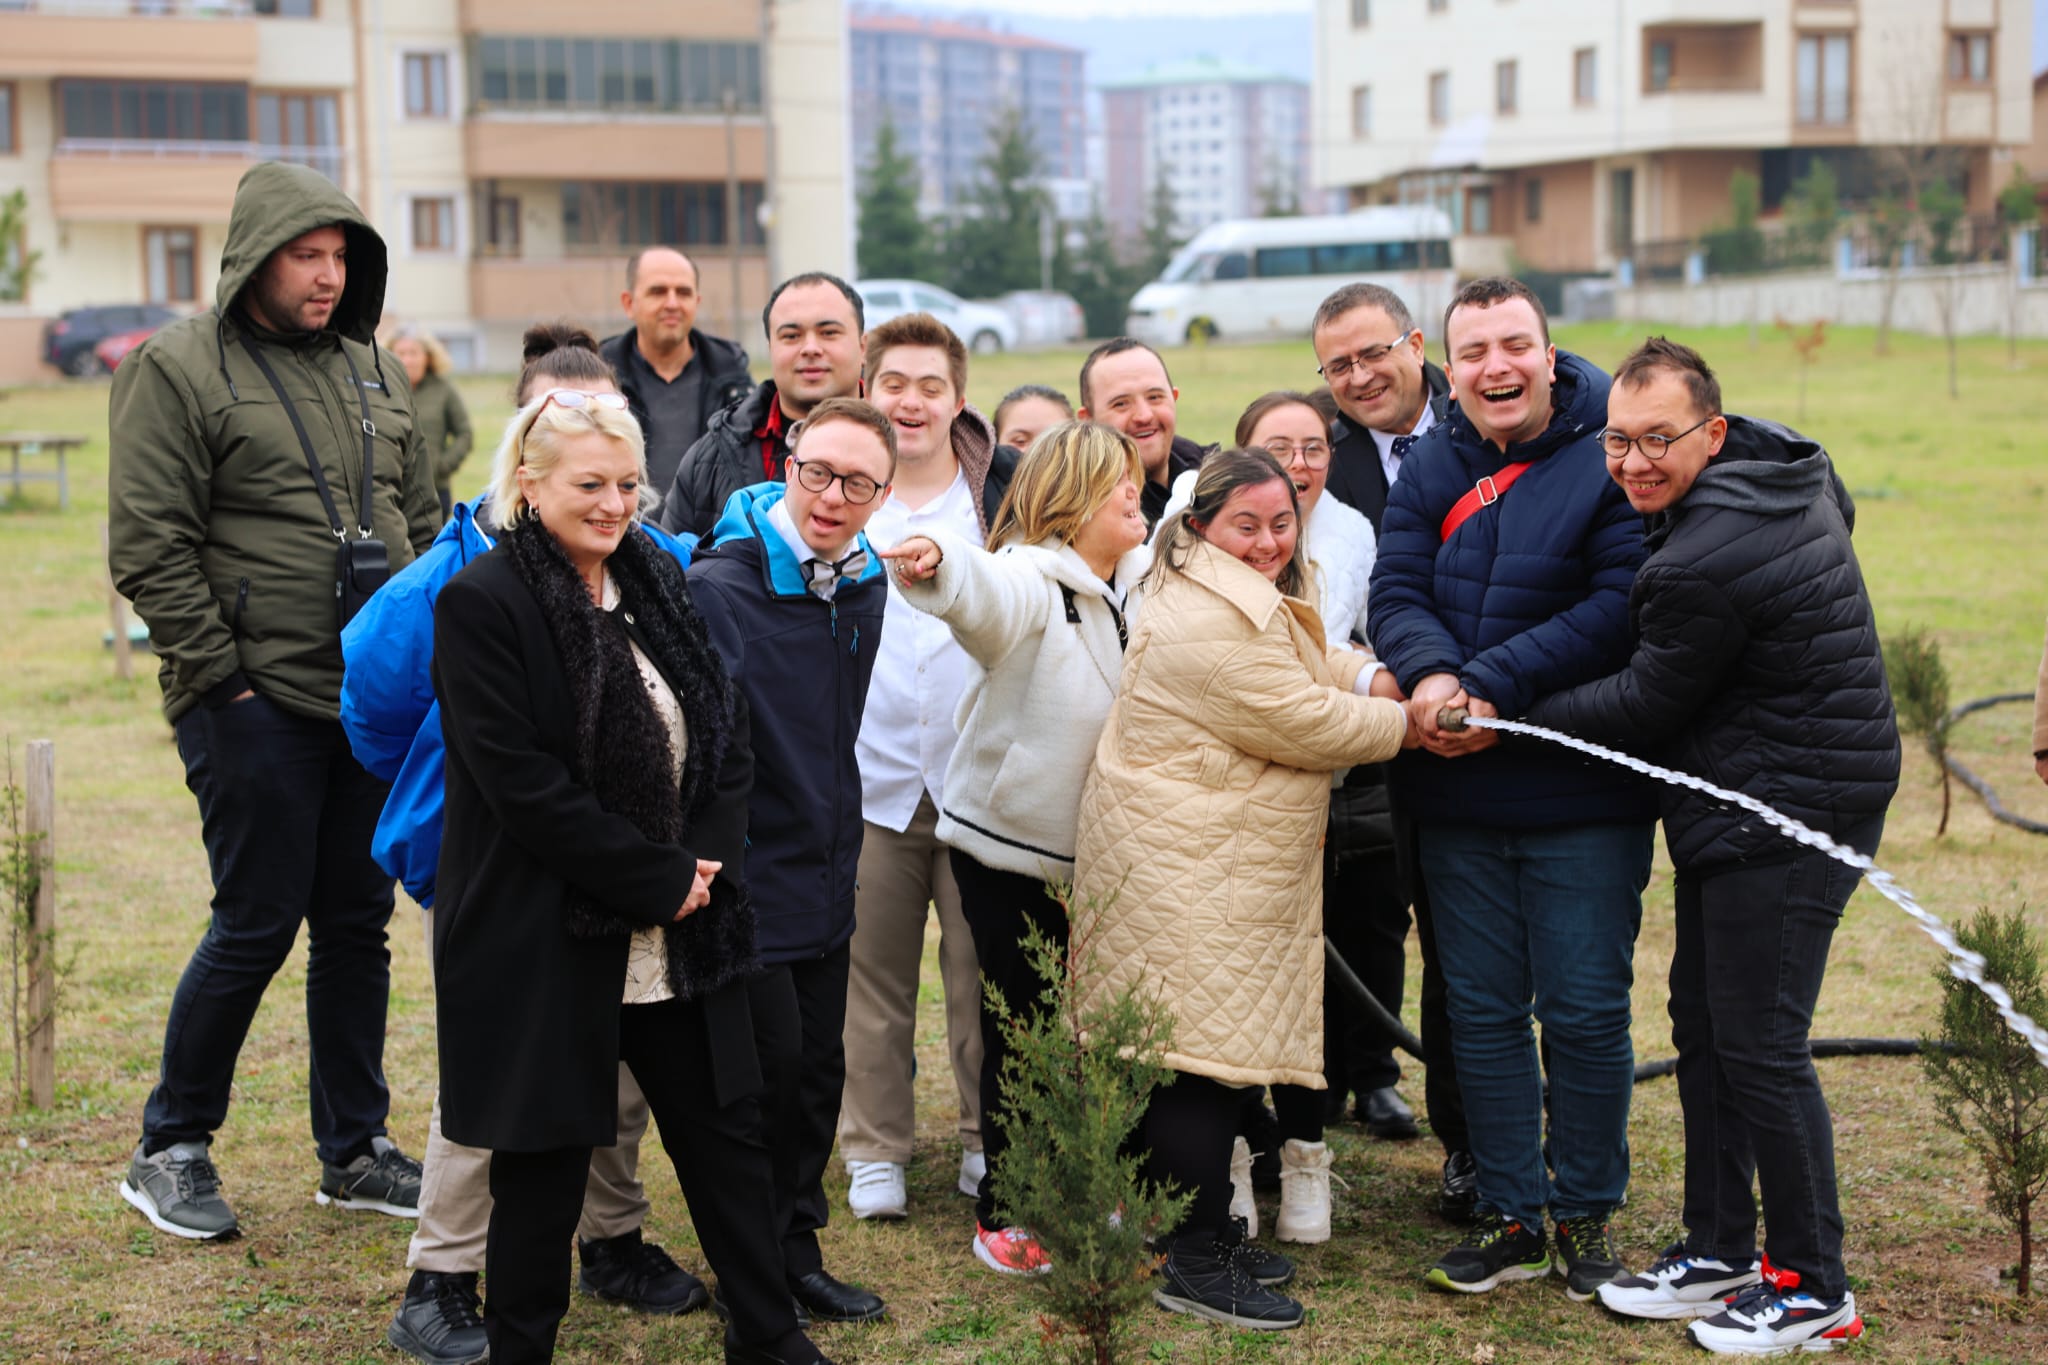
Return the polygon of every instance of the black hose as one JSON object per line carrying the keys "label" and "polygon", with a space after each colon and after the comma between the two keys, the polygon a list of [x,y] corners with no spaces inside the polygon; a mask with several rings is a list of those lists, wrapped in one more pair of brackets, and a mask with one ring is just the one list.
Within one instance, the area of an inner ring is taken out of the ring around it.
{"label": "black hose", "polygon": [[[2016,814],[2003,805],[1990,784],[1944,751],[1942,761],[1950,773],[1981,798],[1994,819],[2031,833],[2048,834],[2048,824]],[[1940,724],[1945,732],[1954,722],[1974,712],[1997,705],[2020,702],[2031,703],[2037,699],[2033,693],[2007,693],[1981,698],[1961,704],[1950,710]]]}
{"label": "black hose", "polygon": [[1421,1040],[1404,1026],[1399,1019],[1378,1000],[1345,960],[1334,944],[1325,936],[1326,960],[1334,976],[1389,1041],[1419,1062],[1426,1063]]}

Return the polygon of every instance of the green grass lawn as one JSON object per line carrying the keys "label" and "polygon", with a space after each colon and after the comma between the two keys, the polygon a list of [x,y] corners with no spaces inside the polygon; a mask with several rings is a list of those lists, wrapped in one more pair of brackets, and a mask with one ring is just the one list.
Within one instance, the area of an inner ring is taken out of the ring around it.
{"label": "green grass lawn", "polygon": [[[136,681],[116,681],[104,643],[105,384],[0,392],[0,429],[74,430],[96,438],[74,463],[73,510],[58,514],[54,489],[34,485],[0,511],[0,734],[56,740],[60,793],[56,870],[67,978],[57,1107],[0,1119],[0,1361],[393,1361],[382,1333],[401,1293],[408,1224],[316,1208],[318,1170],[306,1121],[302,949],[273,986],[240,1061],[234,1107],[214,1150],[247,1235],[223,1246],[193,1245],[154,1233],[115,1193],[156,1068],[168,996],[204,924],[209,885],[197,827],[146,655]],[[1811,375],[1805,418],[1795,413],[1796,357],[1784,340],[1732,330],[1684,334],[1718,366],[1731,408],[1793,422],[1828,445],[1858,503],[1857,542],[1883,630],[1922,625],[1940,639],[1958,698],[2031,689],[2047,605],[2048,466],[2040,449],[2048,346],[2024,346],[2015,372],[2000,341],[1964,342],[1961,401],[1946,398],[1939,342],[1904,336],[1880,359],[1867,332],[1836,331]],[[1231,1333],[1160,1314],[1142,1320],[1158,1361],[1675,1361],[1694,1359],[1676,1326],[1622,1323],[1565,1300],[1557,1283],[1515,1286],[1473,1302],[1426,1293],[1419,1274],[1457,1235],[1425,1212],[1440,1157],[1433,1143],[1379,1144],[1347,1126],[1331,1130],[1341,1178],[1334,1241],[1298,1256],[1309,1324],[1280,1338]],[[1911,1059],[1822,1061],[1835,1114],[1851,1273],[1870,1330],[1859,1356],[1890,1361],[2048,1360],[2048,1313],[2016,1303],[1999,1274],[2015,1244],[1981,1208],[1982,1180],[1959,1141],[1941,1127]],[[908,1223],[858,1226],[838,1213],[825,1239],[829,1266],[886,1294],[893,1316],[875,1327],[819,1329],[825,1349],[843,1362],[1006,1361],[1034,1358],[1039,1335],[1029,1289],[980,1271],[967,1251],[972,1212],[951,1190],[956,1155],[935,969],[929,964],[919,1040],[920,1137]],[[1991,820],[1961,794],[1949,833],[1936,840],[1934,767],[1914,745],[1880,861],[1944,918],[2023,904],[2048,928],[2048,846]],[[1858,892],[1837,937],[1817,1035],[1914,1035],[1932,1023],[1939,953],[1904,917],[1867,890]],[[403,899],[392,929],[393,987],[387,1057],[394,1135],[418,1152],[434,1085],[431,993],[417,916]],[[1171,352],[1183,433],[1205,442],[1227,437],[1242,406],[1263,390],[1317,382],[1307,344]],[[1642,1261],[1677,1234],[1681,1139],[1669,1081],[1641,1086],[1631,1125],[1635,1183],[1615,1230],[1629,1259]],[[579,1299],[564,1326],[561,1359],[592,1362],[718,1360],[718,1327],[708,1314],[656,1322]],[[2048,792],[2032,777],[2026,707],[2003,707],[1970,719],[1955,746],[2019,810],[2048,819]],[[1639,946],[1635,1034],[1639,1056],[1669,1055],[1663,979],[1671,948],[1668,878],[1652,885]],[[1036,380],[1073,392],[1078,351],[977,360],[970,395],[986,411],[1012,385]],[[652,1138],[643,1163],[654,1205],[648,1233],[702,1269],[678,1188]],[[504,378],[464,380],[483,438],[457,489],[479,488],[510,405]],[[1559,343],[1610,367],[1640,332],[1598,324],[1561,330]]]}

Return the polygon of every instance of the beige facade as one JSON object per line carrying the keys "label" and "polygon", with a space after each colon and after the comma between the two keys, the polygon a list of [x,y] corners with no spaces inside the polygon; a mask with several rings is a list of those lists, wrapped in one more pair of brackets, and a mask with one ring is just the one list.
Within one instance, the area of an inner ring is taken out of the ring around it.
{"label": "beige facade", "polygon": [[1762,174],[1768,193],[1811,149],[1935,145],[1962,148],[1973,207],[1988,208],[2011,155],[2032,137],[2032,7],[2023,0],[1448,0],[1426,6],[1377,0],[1318,0],[1315,181],[1350,192],[1355,202],[1419,200],[1443,204],[1468,234],[1504,237],[1515,259],[1548,270],[1607,269],[1642,245],[1690,239],[1726,217],[1728,177],[1738,168]]}
{"label": "beige facade", "polygon": [[29,209],[20,247],[40,254],[25,300],[0,302],[0,384],[30,377],[21,338],[73,307],[155,301],[186,309],[210,306],[234,187],[246,167],[270,156],[307,161],[330,175],[363,206],[391,247],[386,317],[433,327],[464,365],[503,369],[516,361],[518,332],[537,318],[567,316],[607,333],[618,328],[626,260],[642,245],[672,241],[698,259],[704,303],[699,325],[721,334],[758,313],[773,277],[805,269],[851,271],[852,210],[845,108],[845,17],[842,0],[617,0],[573,10],[535,0],[282,0],[262,16],[248,0],[159,0],[127,7],[98,0],[38,0],[21,11],[0,7],[0,195],[25,190]]}

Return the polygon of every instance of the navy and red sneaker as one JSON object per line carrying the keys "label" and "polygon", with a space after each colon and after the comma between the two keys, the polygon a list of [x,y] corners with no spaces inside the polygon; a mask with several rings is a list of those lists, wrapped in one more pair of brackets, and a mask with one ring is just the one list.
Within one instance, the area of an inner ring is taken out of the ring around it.
{"label": "navy and red sneaker", "polygon": [[1735,1355],[1766,1356],[1831,1350],[1837,1344],[1861,1337],[1864,1327],[1851,1293],[1845,1290],[1839,1300],[1824,1299],[1800,1289],[1800,1275],[1771,1265],[1767,1256],[1763,1259],[1760,1282],[1736,1295],[1722,1312],[1693,1321],[1688,1330],[1695,1344],[1713,1353]]}

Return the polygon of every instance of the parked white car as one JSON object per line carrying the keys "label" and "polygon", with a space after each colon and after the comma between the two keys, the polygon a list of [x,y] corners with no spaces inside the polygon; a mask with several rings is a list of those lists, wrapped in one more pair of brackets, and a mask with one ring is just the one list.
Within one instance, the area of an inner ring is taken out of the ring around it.
{"label": "parked white car", "polygon": [[974,353],[987,354],[1016,348],[1019,341],[1017,323],[1001,308],[962,300],[948,291],[924,282],[899,278],[857,281],[854,286],[863,300],[867,329],[906,313],[927,312],[944,321]]}
{"label": "parked white car", "polygon": [[1057,291],[1021,290],[1003,294],[996,302],[1018,323],[1019,346],[1024,349],[1045,348],[1079,343],[1086,337],[1085,314],[1079,303],[1069,294]]}

